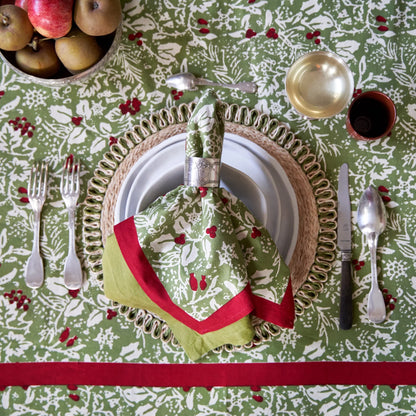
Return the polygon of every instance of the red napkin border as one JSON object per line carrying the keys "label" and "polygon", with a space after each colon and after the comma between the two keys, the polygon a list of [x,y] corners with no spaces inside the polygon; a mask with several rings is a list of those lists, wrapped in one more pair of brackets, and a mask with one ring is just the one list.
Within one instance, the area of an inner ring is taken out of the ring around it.
{"label": "red napkin border", "polygon": [[217,330],[242,318],[254,310],[257,316],[263,319],[285,328],[293,328],[295,317],[295,312],[291,281],[289,281],[281,304],[276,304],[258,296],[253,296],[249,284],[237,295],[204,320],[199,321],[188,314],[172,301],[169,295],[147,259],[138,240],[134,217],[130,217],[114,226],[114,233],[125,261],[140,286],[151,300],[176,319],[200,334]]}

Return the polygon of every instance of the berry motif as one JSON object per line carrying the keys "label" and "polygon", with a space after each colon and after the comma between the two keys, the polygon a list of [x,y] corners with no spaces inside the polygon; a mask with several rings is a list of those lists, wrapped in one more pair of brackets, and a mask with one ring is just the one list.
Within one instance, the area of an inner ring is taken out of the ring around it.
{"label": "berry motif", "polygon": [[[18,193],[21,194],[23,194],[27,195],[27,189],[23,187],[19,187],[18,189]],[[20,198],[20,202],[25,203],[29,203],[29,200],[27,196],[23,196]]]}
{"label": "berry motif", "polygon": [[21,309],[26,312],[29,308],[29,303],[31,303],[31,299],[24,295],[22,290],[20,289],[16,290],[12,289],[10,293],[5,291],[4,296],[5,298],[9,298],[9,304],[13,304],[16,303],[16,309]]}
{"label": "berry motif", "polygon": [[136,41],[134,40],[138,39],[136,42],[137,45],[140,46],[144,43],[143,42],[141,39],[143,37],[143,33],[139,31],[135,33],[136,34],[131,33],[128,35],[128,39],[131,41]]}
{"label": "berry motif", "polygon": [[263,397],[259,395],[253,395],[252,397],[255,401],[259,402],[263,402]]}
{"label": "berry motif", "polygon": [[252,227],[252,230],[251,237],[254,239],[261,236],[261,231],[256,227]]}
{"label": "berry motif", "polygon": [[249,39],[256,36],[258,34],[250,28],[250,29],[247,30],[245,36],[248,40]]}
{"label": "berry motif", "polygon": [[119,108],[123,114],[131,113],[129,114],[134,115],[139,111],[140,111],[141,105],[141,101],[135,97],[131,100],[127,100],[126,102],[119,105]]}
{"label": "berry motif", "polygon": [[206,276],[205,275],[201,275],[200,288],[203,292],[206,288],[207,286],[206,280]]}
{"label": "berry motif", "polygon": [[191,272],[189,282],[192,291],[197,291],[198,287],[198,283],[196,278],[193,272],[192,274]]}
{"label": "berry motif", "polygon": [[77,126],[79,126],[81,124],[82,118],[83,117],[72,117],[72,121],[74,125],[75,124]]}
{"label": "berry motif", "polygon": [[206,232],[211,238],[215,238],[216,236],[217,227],[215,225],[211,226],[212,227],[206,229]]}
{"label": "berry motif", "polygon": [[181,233],[183,234],[181,234],[177,237],[174,240],[176,244],[181,244],[181,245],[185,244],[185,234]]}
{"label": "berry motif", "polygon": [[276,39],[278,38],[278,34],[275,29],[276,28],[271,28],[267,31],[266,36],[267,37],[272,39]]}
{"label": "berry motif", "polygon": [[21,134],[23,137],[26,133],[29,138],[33,137],[33,133],[36,127],[29,122],[28,122],[26,117],[17,117],[13,120],[9,120],[8,124],[13,125],[14,125],[14,130],[16,131],[20,129],[21,130]]}
{"label": "berry motif", "polygon": [[74,337],[68,340],[66,344],[67,347],[73,346],[74,342],[79,338],[76,336],[74,336]]}
{"label": "berry motif", "polygon": [[110,136],[109,140],[109,144],[110,146],[114,145],[118,143],[118,139],[113,136]]}
{"label": "berry motif", "polygon": [[68,327],[66,327],[64,331],[61,334],[59,338],[59,340],[61,343],[66,341],[68,339],[70,331],[70,328]]}
{"label": "berry motif", "polygon": [[114,317],[117,316],[117,312],[112,310],[113,309],[107,309],[107,314],[106,318],[109,320],[110,320]]}
{"label": "berry motif", "polygon": [[318,30],[313,31],[315,32],[309,32],[306,34],[306,38],[309,40],[311,40],[315,38],[314,43],[318,45],[322,41],[320,41],[319,37],[321,34],[322,33]]}
{"label": "berry motif", "polygon": [[72,289],[68,290],[69,295],[73,298],[76,298],[78,295],[80,291],[80,289]]}
{"label": "berry motif", "polygon": [[207,194],[207,192],[208,188],[206,187],[199,187],[200,194],[202,198],[206,196]]}
{"label": "berry motif", "polygon": [[178,91],[174,89],[174,90],[171,91],[171,93],[174,97],[174,100],[178,100],[183,96],[183,92],[182,91]]}

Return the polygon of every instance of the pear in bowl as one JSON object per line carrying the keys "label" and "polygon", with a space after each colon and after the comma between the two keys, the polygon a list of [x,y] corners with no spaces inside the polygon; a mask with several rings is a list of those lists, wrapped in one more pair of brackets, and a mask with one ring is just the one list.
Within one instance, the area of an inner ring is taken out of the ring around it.
{"label": "pear in bowl", "polygon": [[17,67],[26,73],[43,78],[48,78],[54,76],[59,71],[61,64],[55,51],[54,39],[43,39],[41,41],[33,40],[31,45],[29,45],[22,49],[17,51],[15,57]]}
{"label": "pear in bowl", "polygon": [[73,28],[66,36],[55,40],[55,50],[58,57],[67,70],[72,74],[76,74],[84,71],[89,68],[100,60],[103,54],[103,53],[95,38],[84,33],[77,28]]}

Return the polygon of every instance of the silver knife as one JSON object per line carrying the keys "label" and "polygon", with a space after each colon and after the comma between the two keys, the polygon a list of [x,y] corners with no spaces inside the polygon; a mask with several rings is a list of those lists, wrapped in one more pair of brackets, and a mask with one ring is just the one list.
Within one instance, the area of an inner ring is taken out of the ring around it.
{"label": "silver knife", "polygon": [[352,273],[351,258],[352,254],[351,245],[351,211],[349,191],[349,179],[348,181],[349,171],[348,164],[344,163],[340,169],[338,185],[338,231],[337,240],[338,246],[341,252],[341,281],[340,304],[340,319],[339,324],[341,329],[349,329],[352,325]]}

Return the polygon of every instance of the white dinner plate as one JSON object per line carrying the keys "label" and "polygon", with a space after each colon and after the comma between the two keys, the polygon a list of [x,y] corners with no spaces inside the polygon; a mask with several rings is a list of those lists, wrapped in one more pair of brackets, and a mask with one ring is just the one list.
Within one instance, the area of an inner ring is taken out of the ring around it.
{"label": "white dinner plate", "polygon": [[[262,224],[266,227],[277,246],[286,263],[289,263],[296,245],[298,230],[298,210],[296,196],[284,170],[275,158],[262,148],[246,138],[226,132],[224,138],[221,172],[221,181],[220,185],[239,198]],[[158,197],[183,184],[186,133],[182,133],[165,140],[145,153],[132,167],[126,177],[120,190],[115,208],[114,219],[115,224],[143,210]]]}

